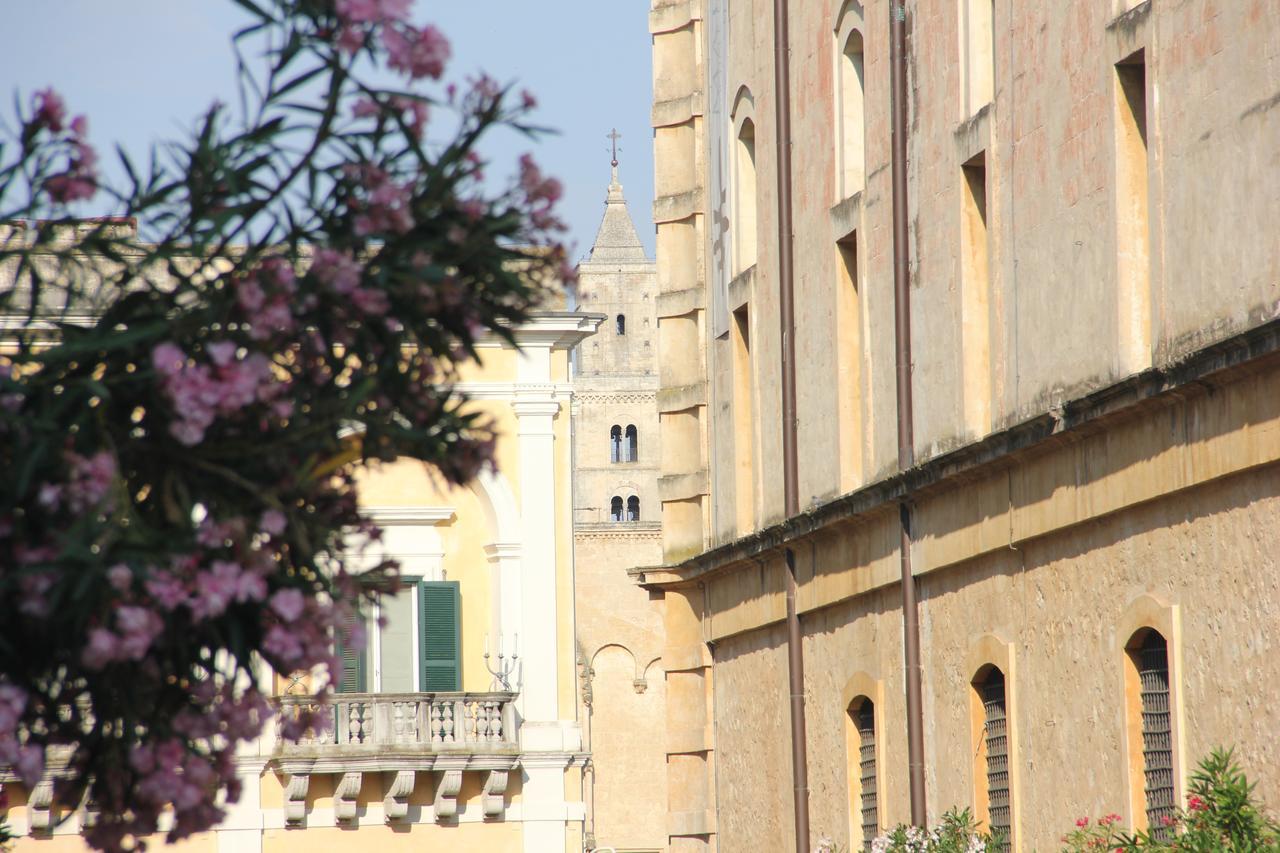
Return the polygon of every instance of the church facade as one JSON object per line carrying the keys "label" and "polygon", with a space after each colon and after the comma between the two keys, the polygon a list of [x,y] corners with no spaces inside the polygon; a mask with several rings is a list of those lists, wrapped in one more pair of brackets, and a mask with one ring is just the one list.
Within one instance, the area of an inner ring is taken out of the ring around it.
{"label": "church facade", "polygon": [[[1280,250],[1272,232],[1280,213],[1280,110],[1275,109],[1280,16],[1267,3],[935,0],[793,2],[779,53],[771,0],[656,0],[652,3],[662,507],[664,565],[642,572],[642,587],[662,600],[667,713],[668,841],[670,851],[806,850],[822,835],[855,850],[898,822],[935,821],[950,807],[969,808],[1015,850],[1055,849],[1080,815],[1121,814],[1126,825],[1156,831],[1185,799],[1194,763],[1217,745],[1230,745],[1269,809],[1280,810],[1280,561],[1272,541],[1280,520]],[[902,150],[894,155],[891,34],[904,32]],[[790,88],[778,92],[777,55],[789,57]]]}

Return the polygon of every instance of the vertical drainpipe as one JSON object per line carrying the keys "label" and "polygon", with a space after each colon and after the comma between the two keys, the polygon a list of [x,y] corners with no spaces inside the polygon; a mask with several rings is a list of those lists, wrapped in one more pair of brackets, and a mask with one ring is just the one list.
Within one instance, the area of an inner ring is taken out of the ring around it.
{"label": "vertical drainpipe", "polygon": [[[774,0],[775,124],[777,131],[778,232],[781,343],[782,425],[784,500],[785,516],[790,519],[799,513],[797,464],[795,341],[793,259],[792,187],[788,12],[788,0]],[[785,552],[785,588],[795,831],[797,853],[809,853],[810,840],[807,775],[807,741],[805,717],[802,637],[796,597],[795,555],[790,547]]]}
{"label": "vertical drainpipe", "polygon": [[[914,466],[911,357],[910,295],[908,228],[906,48],[906,17],[905,0],[893,0],[891,7],[892,197],[894,270],[898,463],[900,470],[905,471]],[[923,736],[922,687],[918,612],[915,581],[911,563],[910,507],[905,499],[900,505],[900,553],[908,739],[908,764],[912,824],[923,827],[927,821]]]}

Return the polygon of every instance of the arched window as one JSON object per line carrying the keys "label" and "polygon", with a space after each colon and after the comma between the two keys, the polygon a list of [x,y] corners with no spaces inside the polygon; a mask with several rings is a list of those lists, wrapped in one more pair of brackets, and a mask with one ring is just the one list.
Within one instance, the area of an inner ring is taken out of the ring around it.
{"label": "arched window", "polygon": [[626,521],[640,521],[640,504],[638,496],[632,496],[627,499],[627,508]]}
{"label": "arched window", "polygon": [[861,828],[862,848],[866,851],[872,850],[872,842],[879,834],[879,827],[875,709],[871,699],[862,696],[855,699],[847,710],[853,728],[857,734],[857,760],[856,777],[850,767],[850,779],[857,779],[857,821]]}
{"label": "arched window", "polygon": [[981,712],[981,719],[974,721],[981,725],[981,734],[977,741],[980,754],[979,766],[985,779],[975,777],[975,785],[978,789],[980,807],[976,809],[979,819],[985,818],[989,831],[1000,834],[1002,841],[998,849],[1007,853],[1011,848],[1012,816],[1010,774],[1010,749],[1005,675],[997,666],[990,665],[980,670],[972,683]]}
{"label": "arched window", "polygon": [[625,459],[629,462],[634,462],[638,461],[638,433],[637,428],[633,425],[628,425],[625,430],[626,444],[626,450]]}
{"label": "arched window", "polygon": [[1131,677],[1126,679],[1130,687],[1128,706],[1130,730],[1141,737],[1130,737],[1131,764],[1141,767],[1142,795],[1134,798],[1141,802],[1146,818],[1146,826],[1154,841],[1169,841],[1173,840],[1173,828],[1164,822],[1175,815],[1176,805],[1168,644],[1164,636],[1152,627],[1135,632],[1127,645]]}
{"label": "arched window", "polygon": [[621,335],[625,335],[625,315],[620,314],[616,316],[616,334]]}
{"label": "arched window", "polygon": [[623,513],[623,499],[619,496],[615,496],[611,499],[610,516],[611,522],[620,522],[624,520]]}
{"label": "arched window", "polygon": [[848,198],[865,187],[864,52],[863,37],[859,30],[853,28],[844,36],[839,48],[838,138],[839,150],[837,159],[842,197]]}
{"label": "arched window", "polygon": [[610,435],[610,459],[611,463],[618,463],[623,461],[622,450],[623,452],[623,441],[622,429],[619,425],[615,425],[611,428]]}
{"label": "arched window", "polygon": [[755,133],[753,120],[748,117],[740,120],[737,129],[733,165],[733,192],[736,217],[732,225],[732,244],[734,248],[734,274],[740,273],[752,267],[757,261],[757,202]]}

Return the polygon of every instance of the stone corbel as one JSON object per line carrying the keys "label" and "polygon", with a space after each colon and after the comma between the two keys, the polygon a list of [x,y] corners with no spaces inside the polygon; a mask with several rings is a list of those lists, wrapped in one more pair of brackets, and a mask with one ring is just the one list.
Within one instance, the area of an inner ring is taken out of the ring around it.
{"label": "stone corbel", "polygon": [[285,819],[288,824],[299,824],[304,820],[306,808],[306,797],[309,785],[309,774],[294,774],[290,778],[285,791]]}
{"label": "stone corbel", "polygon": [[633,689],[636,694],[644,694],[647,689],[648,683],[646,678],[633,679]]}
{"label": "stone corbel", "polygon": [[397,771],[387,791],[384,801],[384,812],[386,821],[402,820],[407,816],[408,800],[415,786],[416,774],[413,770]]}
{"label": "stone corbel", "polygon": [[505,801],[504,796],[508,783],[509,770],[495,770],[488,771],[483,791],[483,811],[486,819],[497,819],[503,817],[505,810]]}
{"label": "stone corbel", "polygon": [[456,817],[458,809],[457,796],[461,789],[462,777],[462,770],[458,769],[442,771],[437,786],[434,801],[434,816],[437,823]]}
{"label": "stone corbel", "polygon": [[35,786],[30,795],[28,803],[29,824],[32,834],[41,833],[49,831],[52,824],[53,784],[51,779],[43,779]]}
{"label": "stone corbel", "polygon": [[363,774],[359,772],[348,772],[342,776],[335,789],[335,819],[341,821],[350,821],[356,819],[357,807],[357,801],[361,787]]}

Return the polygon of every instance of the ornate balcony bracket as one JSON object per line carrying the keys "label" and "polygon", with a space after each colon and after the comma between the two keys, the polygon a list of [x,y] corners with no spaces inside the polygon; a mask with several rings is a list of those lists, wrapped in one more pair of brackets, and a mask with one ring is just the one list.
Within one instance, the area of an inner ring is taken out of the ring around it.
{"label": "ornate balcony bracket", "polygon": [[339,821],[353,821],[357,815],[357,802],[362,783],[363,776],[362,772],[348,772],[342,776],[335,789],[334,800],[335,818]]}
{"label": "ornate balcony bracket", "polygon": [[416,772],[412,770],[402,770],[396,772],[392,781],[387,789],[387,793],[384,799],[384,810],[385,818],[388,822],[406,819],[408,808],[408,799],[414,789],[416,780]]}
{"label": "ornate balcony bracket", "polygon": [[28,802],[29,824],[32,834],[41,833],[49,831],[52,825],[53,790],[52,779],[46,778],[40,781],[31,792]]}
{"label": "ornate balcony bracket", "polygon": [[457,798],[461,788],[462,778],[462,769],[450,769],[442,772],[438,781],[434,801],[434,816],[437,823],[442,823],[457,816],[458,807]]}
{"label": "ornate balcony bracket", "polygon": [[486,819],[497,819],[503,817],[505,812],[505,800],[504,796],[508,783],[509,770],[490,770],[487,775],[483,791],[483,811]]}
{"label": "ornate balcony bracket", "polygon": [[285,819],[288,824],[299,824],[304,820],[306,807],[306,797],[309,784],[309,775],[305,773],[295,773],[290,778],[285,791]]}

